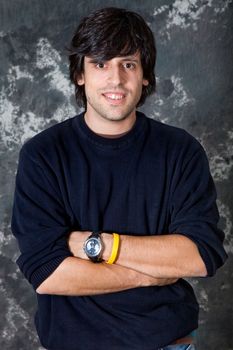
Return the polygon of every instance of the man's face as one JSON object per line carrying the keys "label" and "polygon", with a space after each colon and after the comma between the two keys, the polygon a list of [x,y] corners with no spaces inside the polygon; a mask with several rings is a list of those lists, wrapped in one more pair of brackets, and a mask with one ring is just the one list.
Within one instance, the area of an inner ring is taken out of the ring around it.
{"label": "man's face", "polygon": [[120,121],[130,117],[134,118],[135,114],[136,106],[140,99],[143,85],[148,85],[148,81],[143,78],[143,72],[141,64],[140,53],[137,53],[132,55],[124,57],[115,57],[108,61],[97,61],[89,57],[85,57],[84,62],[84,72],[78,80],[78,85],[84,85],[87,101],[87,107],[86,114],[91,118],[102,118],[114,121]]}

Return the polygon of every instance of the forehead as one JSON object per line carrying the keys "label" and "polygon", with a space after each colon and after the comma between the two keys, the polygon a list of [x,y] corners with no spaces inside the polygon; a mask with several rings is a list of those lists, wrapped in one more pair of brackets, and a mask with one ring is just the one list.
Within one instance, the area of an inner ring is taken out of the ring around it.
{"label": "forehead", "polygon": [[128,55],[122,56],[117,56],[110,59],[106,59],[101,57],[95,56],[85,56],[85,62],[90,63],[88,62],[103,61],[114,61],[118,62],[127,61],[134,61],[140,63],[141,61],[141,57],[140,52],[136,52],[136,53]]}

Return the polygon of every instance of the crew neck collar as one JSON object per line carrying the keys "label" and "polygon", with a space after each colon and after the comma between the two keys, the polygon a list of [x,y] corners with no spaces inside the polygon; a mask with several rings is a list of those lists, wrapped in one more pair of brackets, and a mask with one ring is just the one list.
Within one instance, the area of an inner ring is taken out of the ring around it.
{"label": "crew neck collar", "polygon": [[136,141],[145,130],[145,116],[141,113],[137,111],[136,114],[136,119],[134,124],[130,130],[126,133],[121,136],[114,138],[110,138],[102,136],[96,133],[89,128],[85,120],[84,116],[84,112],[82,113],[76,118],[78,127],[81,132],[82,136],[86,138],[90,142],[97,146],[102,147],[109,149],[118,149],[128,147],[132,143]]}

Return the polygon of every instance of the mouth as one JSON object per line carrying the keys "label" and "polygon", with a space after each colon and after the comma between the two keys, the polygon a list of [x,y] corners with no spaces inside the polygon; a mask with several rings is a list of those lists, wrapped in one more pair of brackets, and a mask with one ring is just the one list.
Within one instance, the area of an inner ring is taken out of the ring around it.
{"label": "mouth", "polygon": [[106,100],[112,104],[117,105],[119,105],[123,103],[126,96],[124,93],[116,92],[107,92],[102,94],[105,98]]}

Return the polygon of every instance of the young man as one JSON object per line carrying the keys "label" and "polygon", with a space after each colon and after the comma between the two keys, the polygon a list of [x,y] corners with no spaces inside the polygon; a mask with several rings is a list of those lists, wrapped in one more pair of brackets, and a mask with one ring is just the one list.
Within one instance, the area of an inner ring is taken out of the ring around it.
{"label": "young man", "polygon": [[194,349],[193,331],[198,328],[198,305],[191,286],[182,278],[196,276],[212,276],[227,258],[222,244],[224,235],[217,227],[218,216],[215,188],[209,170],[207,158],[201,145],[185,131],[152,120],[135,110],[155,89],[154,69],[156,53],[153,34],[143,19],[137,14],[123,9],[107,8],[95,12],[82,20],[73,38],[70,53],[70,78],[75,85],[77,102],[85,107],[84,113],[56,125],[34,137],[24,145],[21,151],[17,176],[12,224],[12,230],[18,240],[21,252],[18,265],[38,294],[38,310],[36,316],[36,325],[41,343],[48,350],[123,350]]}

